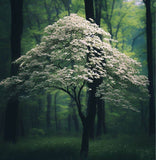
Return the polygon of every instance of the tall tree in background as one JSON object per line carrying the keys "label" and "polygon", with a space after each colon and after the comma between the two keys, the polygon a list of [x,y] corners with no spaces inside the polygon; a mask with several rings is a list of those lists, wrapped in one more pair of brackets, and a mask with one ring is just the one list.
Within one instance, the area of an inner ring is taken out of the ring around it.
{"label": "tall tree in background", "polygon": [[108,27],[108,30],[112,37],[113,39],[113,33],[112,29],[113,31],[112,23],[111,22],[114,9],[115,4],[115,0],[107,2],[109,1],[105,0],[104,0],[103,7],[102,5],[104,12],[104,14],[102,15],[104,18],[104,20]]}
{"label": "tall tree in background", "polygon": [[57,100],[58,92],[56,92],[54,96],[54,110],[55,116],[54,114],[55,119],[55,123],[56,131],[58,131],[58,122],[57,109]]}
{"label": "tall tree in background", "polygon": [[[23,18],[22,14],[23,4],[23,0],[10,0],[11,10],[11,62],[15,61],[16,59],[20,57],[21,53],[21,38],[23,26]],[[18,122],[19,104],[18,97],[15,96],[11,98],[8,101],[6,109],[5,119],[4,136],[4,140],[7,141],[16,142],[17,138],[18,125],[17,121]],[[12,62],[11,69],[11,76],[16,75],[18,71],[18,65],[13,63]],[[16,86],[15,86],[11,89],[14,90],[16,89]]]}
{"label": "tall tree in background", "polygon": [[93,4],[93,0],[84,0],[85,4],[85,11],[86,19],[88,20],[91,19],[89,18],[94,19],[94,11]]}
{"label": "tall tree in background", "polygon": [[[105,104],[104,100],[103,100],[98,97],[96,98],[97,112],[97,125],[96,136],[100,136],[103,134],[101,133],[106,133],[105,115]],[[100,26],[101,22],[101,18],[102,4],[102,0],[95,0],[95,23]],[[96,79],[96,85],[100,85],[102,83],[102,79],[98,79],[97,81]]]}
{"label": "tall tree in background", "polygon": [[[88,115],[89,123],[90,123],[88,127],[89,127],[89,135],[91,139],[94,139],[94,127],[96,112],[96,97],[95,99],[96,87],[95,82],[93,83],[88,83],[88,87],[92,89],[88,91],[88,96],[87,107]],[[86,19],[88,20],[93,19],[94,21],[94,13],[93,0],[86,0],[84,1],[85,3],[85,11]]]}
{"label": "tall tree in background", "polygon": [[153,41],[152,36],[152,22],[151,5],[151,0],[143,0],[145,4],[146,8],[146,27],[147,43],[147,54],[148,70],[149,86],[150,99],[149,102],[149,135],[154,135],[155,133],[155,107],[154,90],[154,55],[152,51],[153,50],[152,39]]}
{"label": "tall tree in background", "polygon": [[[102,80],[103,79],[97,79],[93,81],[95,82],[87,85],[92,89],[88,92],[88,114],[90,115],[89,118],[90,125],[89,126],[89,135],[91,139],[94,139],[94,134],[95,130],[94,126],[96,113],[96,105],[97,107],[97,119],[98,117],[97,126],[97,131],[96,135],[99,136],[102,134],[102,128],[104,133],[106,132],[105,121],[105,115],[104,102],[100,98],[96,98],[95,94],[96,92],[96,88],[101,84]],[[93,0],[85,0],[85,9],[86,19],[88,20],[92,19],[95,20],[95,23],[100,26],[101,14],[102,0],[95,0],[93,4]],[[94,15],[94,11],[95,9],[95,13]]]}
{"label": "tall tree in background", "polygon": [[102,0],[93,0],[95,1],[94,5],[95,3],[95,20],[96,24],[100,26],[101,16],[102,2]]}
{"label": "tall tree in background", "polygon": [[46,115],[47,121],[47,129],[50,129],[51,123],[51,103],[52,99],[51,101],[52,97],[50,93],[47,93],[47,111]]}

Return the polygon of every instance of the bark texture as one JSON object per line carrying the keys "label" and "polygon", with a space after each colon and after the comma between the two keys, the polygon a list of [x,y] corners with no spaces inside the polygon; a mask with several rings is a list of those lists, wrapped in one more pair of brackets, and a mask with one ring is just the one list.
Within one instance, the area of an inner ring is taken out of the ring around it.
{"label": "bark texture", "polygon": [[47,112],[46,116],[47,120],[47,128],[48,130],[51,126],[51,103],[52,99],[51,101],[52,97],[50,93],[48,93],[47,96]]}
{"label": "bark texture", "polygon": [[[23,7],[23,0],[10,0],[11,10],[11,62],[15,61],[16,59],[20,57],[21,53],[21,38],[23,26],[23,17],[22,13]],[[19,105],[18,96],[14,96],[16,97],[11,97],[8,101],[6,108],[5,114],[5,118],[4,135],[4,140],[7,141],[14,142],[14,144],[17,140],[18,124],[18,119]],[[12,76],[17,74],[18,70],[18,65],[17,65],[13,63],[11,65],[11,70],[10,75]],[[13,91],[17,90],[16,89],[16,86],[14,86]]]}
{"label": "bark texture", "polygon": [[144,0],[144,2],[146,6],[146,27],[147,43],[147,54],[148,70],[149,86],[149,92],[150,96],[149,105],[149,135],[154,135],[155,133],[155,105],[154,84],[155,83],[154,80],[154,53],[152,52],[153,48],[153,44],[152,40],[153,42],[152,29],[152,22],[151,5],[151,0]]}

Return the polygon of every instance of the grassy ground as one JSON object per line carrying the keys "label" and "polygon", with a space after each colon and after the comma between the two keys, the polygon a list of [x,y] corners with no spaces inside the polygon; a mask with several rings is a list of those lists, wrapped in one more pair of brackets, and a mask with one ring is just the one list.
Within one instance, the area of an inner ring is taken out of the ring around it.
{"label": "grassy ground", "polygon": [[[78,160],[81,140],[80,138],[72,137],[62,137],[59,136],[55,137],[41,137],[29,138],[20,140],[17,144],[7,144],[1,143],[0,146],[0,160]],[[155,160],[154,155],[154,141],[151,137],[150,139],[146,137],[140,136],[139,137],[129,136],[123,135],[125,136],[120,136],[112,138],[111,136],[105,136],[100,139],[96,140],[90,142],[90,148],[88,160]]]}

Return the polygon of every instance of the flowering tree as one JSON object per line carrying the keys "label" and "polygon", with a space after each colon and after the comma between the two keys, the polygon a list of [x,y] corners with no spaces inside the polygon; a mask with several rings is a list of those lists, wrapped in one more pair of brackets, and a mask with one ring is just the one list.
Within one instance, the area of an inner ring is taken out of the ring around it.
{"label": "flowering tree", "polygon": [[86,83],[91,83],[97,79],[103,79],[103,83],[97,88],[97,95],[110,103],[119,104],[128,107],[132,107],[128,98],[124,94],[128,87],[129,86],[136,86],[141,92],[147,93],[146,87],[148,83],[147,77],[140,75],[139,69],[141,68],[141,64],[122,53],[121,53],[116,49],[111,47],[109,42],[112,41],[111,35],[100,28],[96,24],[86,20],[84,18],[80,17],[75,14],[72,14],[59,20],[55,23],[46,27],[44,33],[41,43],[14,62],[18,63],[20,70],[18,75],[8,78],[0,83],[7,89],[10,90],[11,96],[16,95],[29,95],[37,92],[38,90],[43,89],[48,90],[52,88],[56,88],[62,90],[70,95],[75,100],[80,118],[83,126],[83,131],[81,151],[81,155],[86,157],[88,153],[89,139],[88,134],[88,130],[90,114],[89,112],[85,114],[82,108],[80,96],[83,89]]}

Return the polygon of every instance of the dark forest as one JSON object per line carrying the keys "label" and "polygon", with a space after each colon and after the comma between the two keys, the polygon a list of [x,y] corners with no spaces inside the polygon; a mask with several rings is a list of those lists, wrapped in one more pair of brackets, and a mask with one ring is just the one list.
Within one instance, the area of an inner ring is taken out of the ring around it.
{"label": "dark forest", "polygon": [[156,27],[156,2],[153,0],[0,0],[0,96],[0,160],[100,160],[155,160],[155,79]]}

